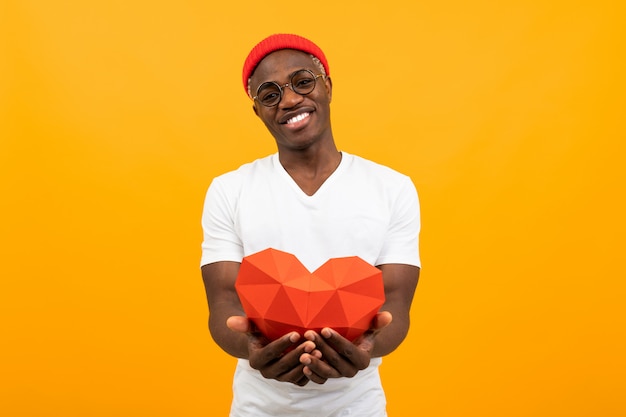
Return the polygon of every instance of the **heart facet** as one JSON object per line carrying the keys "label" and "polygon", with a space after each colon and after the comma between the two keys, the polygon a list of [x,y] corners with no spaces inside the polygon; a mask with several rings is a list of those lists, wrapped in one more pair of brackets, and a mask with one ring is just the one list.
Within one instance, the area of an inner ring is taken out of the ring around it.
{"label": "heart facet", "polygon": [[274,340],[292,331],[296,331],[302,335],[305,331],[311,329],[319,332],[323,327],[331,327],[349,340],[354,340],[370,327],[371,321],[385,301],[382,271],[356,256],[330,259],[311,274],[293,254],[270,248],[243,258],[236,281],[235,287],[247,316],[269,340]]}

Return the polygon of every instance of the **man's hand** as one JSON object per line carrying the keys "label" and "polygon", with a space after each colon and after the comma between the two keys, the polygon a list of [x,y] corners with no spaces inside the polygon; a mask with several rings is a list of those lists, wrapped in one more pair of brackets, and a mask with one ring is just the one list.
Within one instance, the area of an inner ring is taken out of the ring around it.
{"label": "man's hand", "polygon": [[319,384],[325,383],[329,378],[352,377],[362,370],[368,367],[371,359],[375,341],[375,336],[385,327],[391,323],[392,317],[390,312],[379,312],[372,322],[371,328],[353,342],[348,340],[340,335],[333,329],[327,328],[322,329],[320,334],[310,330],[304,333],[305,339],[315,345],[312,353],[306,351],[298,358],[303,366],[302,373],[310,380]]}
{"label": "man's hand", "polygon": [[321,358],[321,353],[315,349],[315,343],[308,340],[299,344],[301,337],[297,332],[291,332],[270,343],[247,318],[242,316],[232,316],[227,319],[227,326],[233,331],[247,334],[248,338],[249,362],[251,367],[258,370],[266,378],[295,384],[301,386],[306,385],[310,380],[303,372],[305,365],[300,362],[300,357],[305,354],[317,359]]}

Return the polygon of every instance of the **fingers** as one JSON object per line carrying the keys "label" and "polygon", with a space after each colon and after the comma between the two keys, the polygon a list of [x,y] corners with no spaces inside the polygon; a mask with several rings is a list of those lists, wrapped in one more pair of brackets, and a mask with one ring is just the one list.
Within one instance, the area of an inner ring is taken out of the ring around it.
{"label": "fingers", "polygon": [[307,331],[304,336],[308,340],[314,343],[316,348],[314,352],[319,352],[319,354],[301,355],[300,362],[306,365],[302,372],[314,382],[319,383],[324,383],[328,378],[353,377],[359,371],[366,368],[369,364],[370,360],[369,352],[360,348],[331,329],[325,328],[319,334],[313,331]]}
{"label": "fingers", "polygon": [[247,334],[248,338],[249,363],[252,368],[259,370],[264,377],[285,382],[290,382],[299,386],[304,386],[310,381],[303,372],[304,365],[299,362],[300,355],[313,352],[315,345],[308,340],[296,347],[302,337],[296,332],[291,332],[274,341],[270,342],[260,333],[252,321],[243,316],[232,316],[227,319],[227,327],[236,332]]}
{"label": "fingers", "polygon": [[[292,352],[285,353],[290,349],[294,348],[296,343],[301,339],[300,335],[296,332],[291,332],[270,343],[258,344],[255,336],[250,335],[249,350],[249,358],[250,364],[253,368],[258,369],[266,368],[279,359],[285,358],[291,358],[297,355]],[[294,349],[301,354],[307,349],[310,351],[314,348],[313,344],[309,343]],[[295,359],[294,363],[298,363]]]}
{"label": "fingers", "polygon": [[382,311],[377,314],[372,321],[371,327],[370,331],[378,331],[382,329],[390,324],[392,320],[392,316],[390,312],[386,311]]}
{"label": "fingers", "polygon": [[303,374],[311,381],[318,384],[323,384],[330,378],[339,378],[343,376],[340,372],[321,359],[322,356],[320,352],[316,350],[310,354],[303,354],[300,358],[300,362],[304,365],[303,370]]}
{"label": "fingers", "polygon": [[285,382],[290,382],[303,387],[309,380],[303,373],[304,364],[301,364],[299,358],[302,354],[306,354],[313,351],[314,347],[312,343],[307,341],[294,349],[275,360],[268,363],[259,370],[263,376],[270,379],[274,379]]}
{"label": "fingers", "polygon": [[376,338],[376,335],[383,329],[389,325],[392,321],[392,316],[390,312],[386,311],[383,311],[378,313],[371,321],[370,328],[366,331],[353,342],[360,349],[366,351],[370,353],[373,351]]}
{"label": "fingers", "polygon": [[226,323],[227,327],[236,332],[245,333],[252,332],[253,328],[251,323],[246,317],[242,316],[232,316],[227,319]]}
{"label": "fingers", "polygon": [[300,386],[306,385],[308,380],[303,373],[304,364],[301,364],[299,359],[301,355],[311,353],[315,349],[315,345],[311,341],[306,341],[295,347],[293,346],[301,338],[296,332],[292,332],[273,342],[260,349],[256,349],[251,352],[249,359],[250,366],[255,369],[259,370],[262,375],[266,378],[286,382],[290,382]]}
{"label": "fingers", "polygon": [[264,377],[270,379],[274,379],[283,382],[289,382],[299,386],[304,386],[309,380],[303,372],[304,365],[299,365],[295,368],[291,368],[288,372],[280,373],[275,375],[271,369],[265,369],[260,372]]}
{"label": "fingers", "polygon": [[[338,334],[335,330],[326,328],[321,331],[324,341],[332,350],[333,354],[329,356],[327,352],[325,359],[335,366],[335,362],[342,364],[345,369],[345,375],[352,377],[357,371],[365,369],[369,366],[371,349],[367,349],[363,346],[350,341]],[[369,339],[373,345],[374,340],[373,336]],[[343,362],[347,362],[348,365],[343,365]]]}
{"label": "fingers", "polygon": [[231,330],[242,333],[247,333],[249,337],[249,362],[251,367],[260,371],[265,378],[288,382],[301,386],[305,385],[310,381],[319,384],[325,383],[329,378],[352,377],[369,365],[376,334],[391,323],[393,317],[389,312],[385,311],[377,314],[372,320],[370,329],[353,342],[348,340],[331,328],[323,328],[319,333],[310,330],[304,334],[305,342],[297,346],[301,339],[300,335],[296,332],[289,333],[270,343],[258,332],[253,323],[243,316],[233,316],[228,318],[227,325]]}

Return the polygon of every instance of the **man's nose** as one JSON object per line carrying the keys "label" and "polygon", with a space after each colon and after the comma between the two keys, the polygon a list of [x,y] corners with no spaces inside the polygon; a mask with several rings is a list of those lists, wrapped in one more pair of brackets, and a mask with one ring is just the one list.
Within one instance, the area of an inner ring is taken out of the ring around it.
{"label": "man's nose", "polygon": [[292,89],[291,85],[287,85],[283,87],[283,93],[279,105],[283,108],[289,108],[299,103],[303,100],[303,96],[297,93]]}

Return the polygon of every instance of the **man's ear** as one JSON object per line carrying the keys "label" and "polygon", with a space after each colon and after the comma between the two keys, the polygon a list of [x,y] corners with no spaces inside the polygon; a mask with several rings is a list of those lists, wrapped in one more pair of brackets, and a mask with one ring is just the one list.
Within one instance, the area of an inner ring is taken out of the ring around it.
{"label": "man's ear", "polygon": [[256,105],[257,104],[255,104],[254,103],[252,107],[254,112],[257,117],[259,117],[258,109]]}
{"label": "man's ear", "polygon": [[325,78],[324,83],[326,87],[328,96],[329,98],[329,104],[332,100],[332,79],[328,76],[326,77]]}

